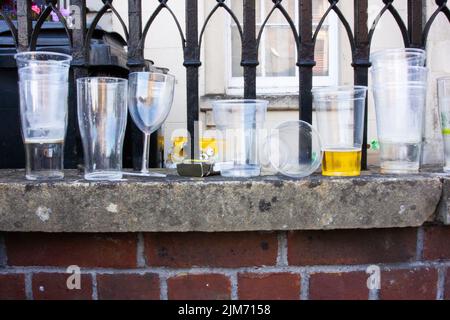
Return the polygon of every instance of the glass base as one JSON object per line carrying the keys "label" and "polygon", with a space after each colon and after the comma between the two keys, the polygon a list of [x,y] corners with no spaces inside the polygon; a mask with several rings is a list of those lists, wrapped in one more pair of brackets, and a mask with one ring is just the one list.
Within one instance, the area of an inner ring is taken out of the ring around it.
{"label": "glass base", "polygon": [[261,172],[261,169],[259,165],[234,165],[233,167],[229,167],[221,170],[221,175],[225,177],[253,177],[260,176]]}
{"label": "glass base", "polygon": [[64,179],[64,173],[61,171],[48,170],[50,171],[42,171],[26,173],[25,177],[26,177],[27,180],[38,181],[60,180]]}
{"label": "glass base", "polygon": [[415,162],[397,161],[391,161],[389,162],[383,162],[380,169],[381,173],[386,174],[411,174],[418,173],[419,171],[419,164]]}
{"label": "glass base", "polygon": [[164,178],[168,176],[165,174],[153,172],[123,172],[123,175],[133,176],[144,177],[151,177]]}
{"label": "glass base", "polygon": [[336,177],[351,177],[360,176],[361,172],[359,171],[354,171],[338,172],[328,171],[324,172],[323,170],[322,174],[323,176]]}
{"label": "glass base", "polygon": [[39,141],[25,141],[26,163],[26,174],[25,176],[27,180],[37,181],[56,180],[60,180],[64,178],[63,167],[63,154],[64,146],[62,141],[51,142]]}
{"label": "glass base", "polygon": [[114,181],[121,180],[123,175],[122,176],[122,172],[112,171],[96,171],[98,172],[86,173],[85,173],[84,177],[86,180],[95,181]]}

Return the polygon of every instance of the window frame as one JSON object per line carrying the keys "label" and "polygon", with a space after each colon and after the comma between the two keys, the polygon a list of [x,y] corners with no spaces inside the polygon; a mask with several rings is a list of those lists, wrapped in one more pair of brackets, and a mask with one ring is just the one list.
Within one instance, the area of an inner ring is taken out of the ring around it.
{"label": "window frame", "polygon": [[[339,72],[339,44],[338,19],[335,14],[330,14],[325,21],[322,27],[328,26],[329,47],[328,64],[328,76],[313,76],[313,86],[330,86],[338,84]],[[289,77],[271,77],[257,76],[256,80],[257,90],[258,94],[299,94],[299,68],[295,68],[296,75]],[[232,25],[234,22],[231,17],[227,15],[225,31],[226,30],[225,40],[226,44],[226,77],[225,82],[226,86],[225,91],[227,95],[243,95],[244,81],[243,77],[232,77]],[[295,0],[295,17],[293,18],[298,31],[298,2]],[[266,26],[280,26],[285,24],[267,22]],[[261,46],[258,51],[262,52],[265,47]],[[295,52],[295,59],[297,59],[297,52]],[[262,13],[264,9],[262,5],[261,9]],[[313,27],[318,26],[314,22]],[[263,23],[256,24],[259,26]],[[267,32],[264,29],[263,33]]]}

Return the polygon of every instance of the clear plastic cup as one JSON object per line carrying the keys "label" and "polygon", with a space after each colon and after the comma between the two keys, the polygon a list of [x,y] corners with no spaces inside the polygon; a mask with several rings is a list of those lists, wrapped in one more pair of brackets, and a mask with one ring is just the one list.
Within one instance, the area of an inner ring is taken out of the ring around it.
{"label": "clear plastic cup", "polygon": [[391,174],[414,173],[419,171],[421,150],[423,122],[426,102],[426,95],[427,89],[426,84],[420,83],[411,83],[407,84],[392,84],[385,86],[374,86],[373,91],[375,103],[376,117],[378,137],[380,145],[381,172]]}
{"label": "clear plastic cup", "polygon": [[378,86],[392,84],[398,84],[402,83],[413,82],[417,83],[420,82],[425,84],[427,82],[428,74],[428,68],[424,67],[406,66],[386,66],[378,68],[372,68],[371,70],[372,82],[374,86]]}
{"label": "clear plastic cup", "polygon": [[374,52],[370,56],[371,63],[373,68],[377,68],[389,66],[424,66],[426,61],[426,51],[421,49],[413,48],[399,48],[397,49],[387,49]]}
{"label": "clear plastic cup", "polygon": [[450,75],[443,77],[437,79],[438,93],[438,100],[440,115],[441,125],[441,129],[443,137],[444,147],[444,157],[445,159],[444,172],[450,173]]}
{"label": "clear plastic cup", "polygon": [[282,123],[273,130],[271,130],[270,134],[266,141],[265,150],[268,159],[273,168],[278,172],[284,175],[294,178],[300,178],[308,176],[315,172],[320,167],[322,160],[322,153],[320,137],[317,131],[309,124],[303,121],[287,121]]}
{"label": "clear plastic cup", "polygon": [[64,142],[67,126],[68,102],[68,84],[63,82],[48,80],[24,80],[19,82],[21,127],[26,157],[26,178],[29,180],[49,180],[60,179],[64,178],[63,167]]}
{"label": "clear plastic cup", "polygon": [[221,100],[213,102],[213,109],[214,119],[216,126],[219,131],[220,139],[224,141],[223,145],[220,148],[221,161],[218,167],[222,176],[231,177],[251,177],[260,175],[261,169],[259,154],[262,143],[262,132],[266,116],[268,101],[262,100],[245,100]]}
{"label": "clear plastic cup", "polygon": [[321,139],[323,152],[324,152],[322,163],[322,174],[326,176],[356,176],[360,175],[361,167],[361,158],[364,120],[365,104],[367,92],[367,87],[363,86],[339,86],[337,87],[320,87],[312,89],[314,105],[317,117],[317,124]]}
{"label": "clear plastic cup", "polygon": [[16,63],[19,68],[28,67],[34,65],[41,65],[42,63],[47,64],[55,63],[69,67],[72,59],[70,55],[54,52],[44,51],[31,51],[27,52],[23,52],[15,54]]}
{"label": "clear plastic cup", "polygon": [[15,55],[19,76],[20,111],[22,135],[24,143],[26,156],[26,179],[31,180],[52,180],[64,178],[63,166],[64,144],[67,126],[68,102],[68,79],[71,56],[63,54],[47,52],[25,52]]}
{"label": "clear plastic cup", "polygon": [[35,52],[23,52],[15,55],[16,63],[18,67],[19,79],[20,81],[27,80],[48,80],[68,82],[69,70],[72,57],[68,55],[60,53],[33,51]]}
{"label": "clear plastic cup", "polygon": [[78,122],[83,143],[85,170],[85,180],[118,180],[122,178],[122,168],[123,146],[127,117],[127,92],[128,82],[126,79],[103,77],[96,78],[82,78],[77,80],[78,114]]}

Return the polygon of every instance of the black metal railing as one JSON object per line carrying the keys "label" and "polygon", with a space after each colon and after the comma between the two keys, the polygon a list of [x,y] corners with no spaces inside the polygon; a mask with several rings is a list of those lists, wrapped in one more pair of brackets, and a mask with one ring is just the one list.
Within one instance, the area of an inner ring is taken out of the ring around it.
{"label": "black metal railing", "polygon": [[[14,39],[18,51],[26,51],[35,49],[42,25],[52,11],[56,13],[66,32],[72,48],[74,77],[79,78],[88,75],[89,62],[90,40],[98,22],[106,12],[112,12],[118,19],[125,33],[128,47],[128,66],[131,71],[144,70],[147,66],[144,57],[144,46],[147,35],[151,32],[159,32],[151,26],[162,10],[167,10],[177,27],[182,45],[186,71],[187,95],[186,99],[187,117],[187,130],[195,142],[199,117],[199,68],[201,64],[200,54],[204,32],[212,16],[220,9],[225,10],[235,22],[241,39],[242,48],[241,65],[244,70],[244,98],[256,98],[256,69],[258,65],[258,50],[262,32],[269,18],[276,10],[280,11],[290,26],[296,44],[297,56],[296,65],[299,69],[299,103],[300,119],[312,123],[312,90],[313,68],[316,64],[314,54],[316,39],[326,17],[334,12],[342,24],[348,37],[351,49],[355,85],[368,85],[368,69],[371,65],[369,57],[371,43],[380,18],[385,14],[391,14],[399,27],[405,47],[425,48],[430,29],[438,14],[443,13],[450,23],[450,11],[446,0],[436,0],[436,9],[430,18],[426,20],[426,0],[406,0],[408,18],[405,23],[394,6],[401,0],[382,0],[384,6],[369,29],[368,24],[368,0],[354,0],[354,24],[352,28],[345,16],[338,6],[339,0],[329,0],[329,6],[313,33],[313,0],[298,0],[298,26],[283,6],[284,0],[273,0],[273,7],[264,21],[257,35],[256,30],[256,0],[242,0],[243,10],[243,20],[241,24],[225,0],[215,0],[216,4],[204,21],[203,25],[199,25],[198,0],[185,0],[185,27],[184,32],[177,17],[171,9],[169,0],[158,0],[158,6],[146,21],[142,14],[142,0],[128,0],[128,27],[115,9],[113,0],[103,0],[103,7],[97,13],[89,28],[86,27],[86,0],[71,0],[69,4],[77,8],[71,18],[70,24],[77,24],[77,28],[71,28],[66,18],[59,11],[57,0],[46,0],[47,6],[33,26],[31,19],[31,0],[17,0],[17,25],[1,10],[0,14],[6,22]],[[362,166],[366,169],[367,159],[367,110],[366,110],[363,149]],[[188,147],[191,154],[198,154],[194,143]],[[141,149],[136,149],[136,158]]]}

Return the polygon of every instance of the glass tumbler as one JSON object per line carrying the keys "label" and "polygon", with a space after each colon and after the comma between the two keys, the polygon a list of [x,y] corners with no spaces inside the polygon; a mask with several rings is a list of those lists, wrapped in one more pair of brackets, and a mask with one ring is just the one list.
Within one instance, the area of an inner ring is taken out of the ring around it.
{"label": "glass tumbler", "polygon": [[427,91],[426,82],[405,82],[407,83],[390,84],[386,86],[373,86],[373,91],[375,103],[376,118],[378,138],[380,145],[380,165],[382,173],[395,174],[415,173],[419,171],[420,163],[423,123],[426,101],[426,93]]}
{"label": "glass tumbler", "polygon": [[18,68],[19,78],[20,112],[22,135],[24,143],[26,156],[26,179],[31,180],[52,180],[64,178],[63,165],[64,143],[67,126],[68,102],[68,79],[71,57],[63,54],[46,52],[25,52],[15,55]]}
{"label": "glass tumbler", "polygon": [[339,86],[337,87],[320,87],[312,89],[314,105],[317,117],[317,124],[321,139],[323,151],[322,170],[322,175],[327,176],[359,176],[361,169],[361,157],[364,121],[365,104],[367,91],[367,87],[363,86]]}
{"label": "glass tumbler", "polygon": [[437,79],[438,89],[438,100],[440,115],[442,135],[443,135],[444,149],[445,163],[444,168],[444,172],[450,173],[450,75],[443,77]]}
{"label": "glass tumbler", "polygon": [[127,93],[128,81],[125,79],[105,77],[95,77],[91,78],[82,78],[77,80],[78,114],[78,122],[83,143],[85,170],[85,180],[118,180],[122,178],[122,163],[123,151],[122,153],[127,117]]}
{"label": "glass tumbler", "polygon": [[220,171],[222,176],[231,177],[248,177],[259,176],[261,171],[259,152],[262,144],[262,132],[266,116],[268,101],[262,100],[221,100],[213,102],[213,108],[214,120],[224,142],[224,146],[222,146],[222,158],[223,162],[220,165]]}
{"label": "glass tumbler", "polygon": [[269,161],[273,168],[278,172],[292,178],[300,178],[308,176],[315,172],[320,167],[322,160],[322,151],[320,137],[317,131],[308,123],[300,120],[294,121],[284,121],[274,129],[270,131],[270,134],[264,146]]}

